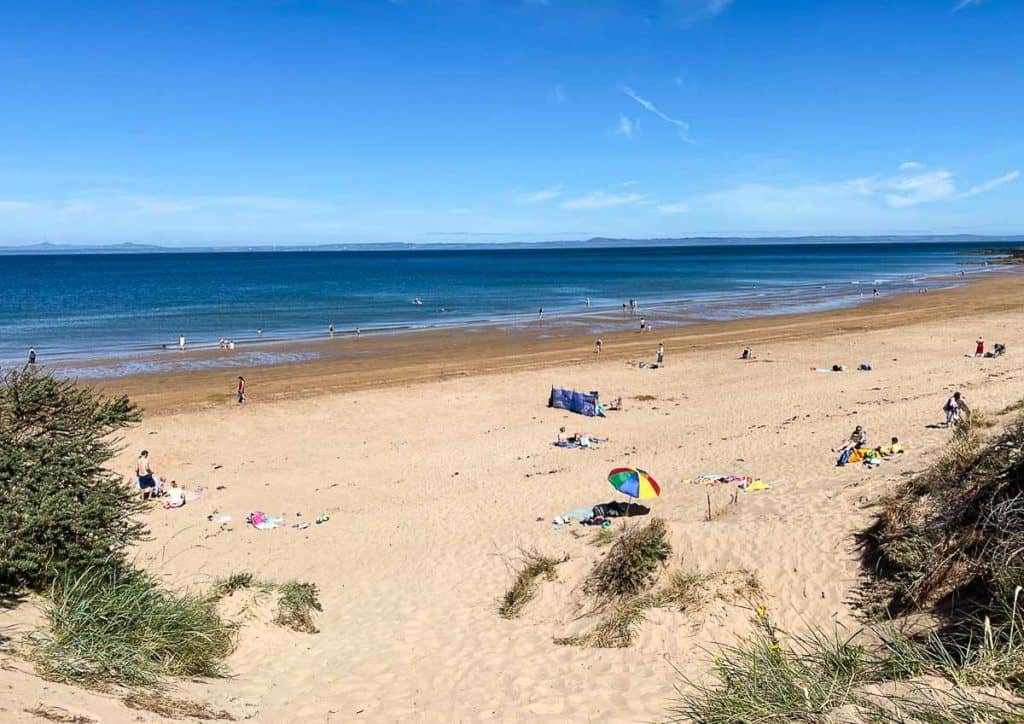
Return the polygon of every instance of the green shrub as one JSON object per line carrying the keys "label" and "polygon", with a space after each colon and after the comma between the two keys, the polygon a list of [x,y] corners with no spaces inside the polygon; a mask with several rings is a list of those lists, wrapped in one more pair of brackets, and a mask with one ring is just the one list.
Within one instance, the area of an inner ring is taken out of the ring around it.
{"label": "green shrub", "polygon": [[34,658],[43,674],[58,680],[95,684],[110,682],[129,685],[147,685],[155,683],[164,675],[187,676],[218,676],[223,674],[222,659],[232,651],[235,629],[219,618],[206,597],[163,590],[149,574],[122,567],[108,565],[76,574],[66,573],[52,584],[46,611],[50,627],[37,631],[32,637]]}
{"label": "green shrub", "polygon": [[646,525],[629,528],[623,531],[606,556],[596,564],[584,588],[588,593],[607,596],[622,596],[635,595],[651,585],[655,572],[668,558],[671,553],[671,547],[666,538],[666,528],[663,520],[655,518]]}
{"label": "green shrub", "polygon": [[0,591],[25,587],[44,591],[64,571],[79,571],[115,560],[132,544],[146,533],[137,516],[143,504],[120,477],[105,467],[117,451],[117,441],[110,436],[128,424],[140,420],[137,408],[124,397],[104,399],[91,390],[28,367],[0,375]]}

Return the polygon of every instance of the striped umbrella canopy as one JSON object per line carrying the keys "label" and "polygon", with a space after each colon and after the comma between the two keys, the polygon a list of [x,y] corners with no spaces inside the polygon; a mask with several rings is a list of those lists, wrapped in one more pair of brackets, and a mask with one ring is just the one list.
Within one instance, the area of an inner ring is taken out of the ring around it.
{"label": "striped umbrella canopy", "polygon": [[616,490],[632,498],[643,499],[658,497],[661,491],[658,483],[644,470],[637,468],[615,468],[608,474],[608,481]]}

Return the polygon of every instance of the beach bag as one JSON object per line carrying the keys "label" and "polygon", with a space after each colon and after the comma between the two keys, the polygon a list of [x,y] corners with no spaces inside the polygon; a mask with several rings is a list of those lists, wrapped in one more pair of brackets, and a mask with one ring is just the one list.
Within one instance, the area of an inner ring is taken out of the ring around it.
{"label": "beach bag", "polygon": [[837,466],[845,466],[849,461],[850,457],[852,453],[852,449],[848,449],[843,451],[839,458],[837,462]]}

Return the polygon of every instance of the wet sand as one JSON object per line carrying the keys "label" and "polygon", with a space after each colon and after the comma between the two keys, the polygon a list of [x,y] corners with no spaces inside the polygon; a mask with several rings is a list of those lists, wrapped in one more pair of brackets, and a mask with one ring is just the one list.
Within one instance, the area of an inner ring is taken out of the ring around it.
{"label": "wet sand", "polygon": [[[248,385],[248,404],[348,390],[355,390],[599,361],[594,351],[594,336],[550,320],[526,323],[514,330],[480,327],[411,332],[394,335],[350,337],[274,345],[273,352],[300,355],[316,354],[316,359],[250,368],[213,369],[129,376],[88,382],[112,394],[126,393],[150,414],[212,406],[232,401],[237,375],[245,375]],[[673,354],[695,351],[740,350],[745,346],[758,347],[771,342],[816,339],[828,334],[886,329],[912,323],[1018,309],[1024,301],[1024,274],[1008,273],[970,282],[962,287],[867,301],[860,306],[836,311],[704,323],[638,332],[639,318],[623,319],[624,331],[601,335],[604,345],[600,360],[652,359],[658,343],[663,341]],[[233,353],[216,350],[185,352],[185,357],[206,358]]]}

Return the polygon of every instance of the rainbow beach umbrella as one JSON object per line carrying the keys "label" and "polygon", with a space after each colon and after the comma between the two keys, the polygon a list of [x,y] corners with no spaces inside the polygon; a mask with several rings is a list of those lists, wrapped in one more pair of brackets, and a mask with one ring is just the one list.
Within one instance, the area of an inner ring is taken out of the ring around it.
{"label": "rainbow beach umbrella", "polygon": [[636,499],[646,499],[660,496],[660,485],[645,471],[638,468],[615,468],[608,475],[608,482],[619,492]]}

